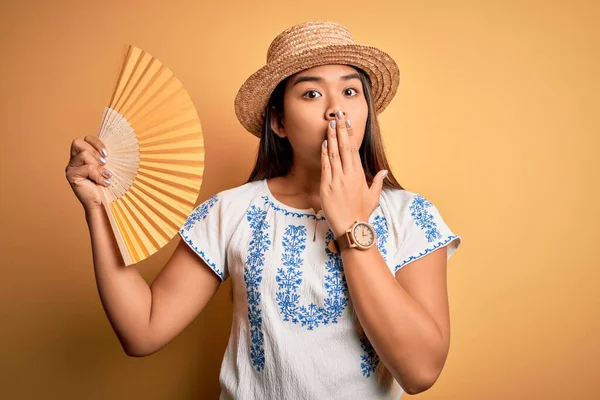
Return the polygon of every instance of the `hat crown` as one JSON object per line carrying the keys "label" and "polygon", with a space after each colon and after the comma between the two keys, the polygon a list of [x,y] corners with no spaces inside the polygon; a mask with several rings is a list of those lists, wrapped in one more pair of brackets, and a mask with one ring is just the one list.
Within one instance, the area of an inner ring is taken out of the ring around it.
{"label": "hat crown", "polygon": [[288,28],[277,36],[272,42],[267,52],[267,64],[276,60],[301,54],[305,52],[333,45],[342,45],[355,44],[353,37],[347,28],[340,24],[334,22],[322,21],[311,21]]}

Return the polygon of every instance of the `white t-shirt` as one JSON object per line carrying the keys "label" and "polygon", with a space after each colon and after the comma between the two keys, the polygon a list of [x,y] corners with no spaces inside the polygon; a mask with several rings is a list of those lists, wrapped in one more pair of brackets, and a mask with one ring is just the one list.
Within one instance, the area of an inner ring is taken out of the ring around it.
{"label": "white t-shirt", "polygon": [[[398,399],[404,391],[394,379],[384,379],[375,371],[380,360],[363,331],[355,328],[340,255],[329,252],[327,246],[333,235],[321,210],[292,208],[274,198],[264,179],[219,192],[195,208],[179,232],[181,236],[222,280],[232,278],[233,298],[233,316],[231,333],[220,371],[221,399],[350,400]],[[448,246],[447,259],[453,255],[461,241],[448,227],[433,204],[420,195],[405,190],[383,189],[378,206],[368,220],[376,228],[378,249],[393,274],[408,263],[444,246]]]}

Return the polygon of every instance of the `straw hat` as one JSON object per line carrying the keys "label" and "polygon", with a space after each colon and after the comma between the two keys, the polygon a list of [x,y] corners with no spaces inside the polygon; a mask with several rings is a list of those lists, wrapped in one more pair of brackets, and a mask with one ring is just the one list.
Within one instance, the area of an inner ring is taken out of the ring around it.
{"label": "straw hat", "polygon": [[235,112],[240,123],[251,133],[260,138],[263,129],[265,109],[272,92],[279,82],[289,76],[306,69],[325,64],[343,64],[358,67],[365,71],[371,79],[374,108],[377,114],[383,111],[393,98],[399,85],[399,69],[394,60],[386,53],[374,47],[356,44],[348,29],[338,23],[323,21],[311,21],[288,28],[277,36],[270,45],[267,52],[267,63],[248,78],[240,88],[235,98]]}

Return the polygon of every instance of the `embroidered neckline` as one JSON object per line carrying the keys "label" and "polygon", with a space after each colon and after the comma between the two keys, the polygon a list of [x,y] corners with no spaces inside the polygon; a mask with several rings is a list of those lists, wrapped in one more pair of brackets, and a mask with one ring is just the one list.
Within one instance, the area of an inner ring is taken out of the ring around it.
{"label": "embroidered neckline", "polygon": [[[270,190],[267,183],[267,179],[266,178],[262,180],[263,192],[266,195],[260,196],[264,201],[264,204],[267,205],[277,211],[283,212],[287,216],[292,216],[301,218],[304,217],[311,219],[315,219],[319,221],[327,219],[323,214],[323,210],[319,210],[319,212],[315,212],[314,208],[302,209],[296,208],[285,204],[276,199]],[[370,219],[376,213],[377,209],[381,208],[381,203],[379,203],[369,218]]]}

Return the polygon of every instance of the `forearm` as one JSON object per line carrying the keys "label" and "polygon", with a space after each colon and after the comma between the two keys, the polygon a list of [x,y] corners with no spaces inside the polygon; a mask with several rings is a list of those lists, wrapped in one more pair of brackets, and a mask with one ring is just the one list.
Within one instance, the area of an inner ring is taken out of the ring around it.
{"label": "forearm", "polygon": [[90,232],[96,281],[102,305],[113,328],[123,348],[127,354],[132,355],[143,353],[144,344],[149,342],[149,323],[152,297],[150,288],[147,283],[136,268],[125,266],[104,208],[99,208],[86,212],[86,218]]}
{"label": "forearm", "polygon": [[365,333],[382,361],[401,385],[408,392],[422,391],[433,383],[441,371],[446,358],[443,338],[433,318],[406,292],[387,267],[376,246],[366,251],[347,249],[342,252],[344,270],[353,306]]}

